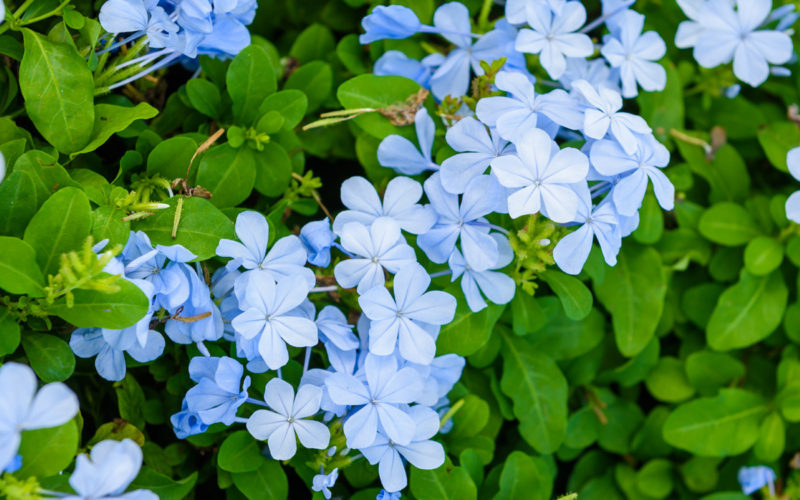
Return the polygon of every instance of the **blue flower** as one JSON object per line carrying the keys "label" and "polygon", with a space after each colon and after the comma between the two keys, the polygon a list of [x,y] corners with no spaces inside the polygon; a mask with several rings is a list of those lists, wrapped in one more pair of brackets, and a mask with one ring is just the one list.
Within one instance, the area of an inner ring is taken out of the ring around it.
{"label": "blue flower", "polygon": [[[793,48],[790,36],[783,32],[774,30],[758,30],[767,20],[772,4],[772,0],[737,0],[734,12],[734,3],[726,0],[708,0],[701,5],[682,3],[685,12],[692,20],[687,26],[683,23],[676,36],[676,45],[683,47],[694,46],[693,56],[702,67],[711,68],[733,61],[733,70],[736,77],[754,87],[758,86],[766,80],[769,74],[769,64],[782,64],[788,62],[792,55]],[[687,10],[684,5],[692,5]]]}
{"label": "blue flower", "polygon": [[5,467],[5,469],[0,469],[0,473],[4,473],[6,472],[12,474],[22,468],[23,463],[23,459],[22,455],[17,454]]}
{"label": "blue flower", "polygon": [[663,57],[666,52],[666,46],[662,38],[654,31],[642,33],[644,22],[644,15],[629,10],[621,14],[619,21],[619,32],[604,39],[604,45],[601,52],[614,68],[620,68],[620,75],[622,83],[622,95],[627,98],[638,96],[637,84],[647,91],[658,91],[663,90],[666,84],[666,71],[660,64],[653,62]]}
{"label": "blue flower", "polygon": [[318,341],[317,328],[312,320],[297,315],[293,310],[304,301],[310,290],[305,281],[299,277],[282,278],[276,283],[268,277],[261,274],[257,274],[250,277],[245,288],[245,303],[239,306],[244,311],[231,321],[235,331],[245,339],[258,342],[258,352],[270,369],[277,369],[285,365],[289,360],[286,344],[298,347],[304,347],[316,345]]}
{"label": "blue flower", "polygon": [[397,135],[389,135],[381,141],[377,153],[378,162],[384,167],[392,168],[398,172],[407,175],[416,175],[428,170],[436,170],[440,167],[432,159],[432,151],[435,132],[435,124],[425,108],[421,107],[415,115],[415,125],[418,142],[420,146],[419,150],[407,138]]}
{"label": "blue flower", "polygon": [[141,448],[131,439],[123,439],[122,441],[110,440],[105,440],[98,443],[93,447],[89,456],[82,454],[77,456],[75,469],[68,481],[78,496],[66,496],[70,499],[109,499],[158,500],[158,496],[150,491],[142,489],[123,494],[125,490],[137,476],[141,467],[143,457]]}
{"label": "blue flower", "polygon": [[506,193],[493,176],[481,175],[474,178],[467,184],[460,201],[458,195],[447,193],[443,187],[438,174],[434,174],[425,183],[425,191],[438,216],[436,224],[428,231],[417,238],[417,244],[434,263],[445,263],[456,248],[456,244],[459,239],[465,256],[473,269],[485,270],[497,260],[497,244],[489,234],[491,227],[489,223],[484,217],[504,206]]}
{"label": "blue flower", "polygon": [[362,449],[373,444],[380,429],[384,433],[397,443],[407,444],[412,441],[415,431],[415,423],[406,412],[405,405],[414,401],[423,387],[422,382],[414,369],[410,367],[398,369],[394,356],[383,357],[367,354],[364,367],[365,381],[352,375],[341,373],[333,373],[328,376],[325,383],[332,401],[337,404],[351,406],[351,413],[344,423],[343,430],[347,439],[348,447]]}
{"label": "blue flower", "polygon": [[638,141],[638,147],[633,155],[626,153],[616,141],[603,140],[592,143],[590,155],[591,163],[600,174],[607,176],[621,176],[613,188],[612,195],[615,207],[620,214],[630,216],[639,209],[647,189],[648,179],[652,182],[656,197],[663,210],[672,210],[674,206],[674,186],[660,169],[669,163],[669,151],[650,134]]}
{"label": "blue flower", "polygon": [[474,313],[483,309],[487,306],[482,294],[492,302],[498,304],[507,304],[514,296],[516,284],[513,278],[502,272],[495,271],[492,269],[500,269],[510,264],[514,256],[507,238],[494,232],[492,236],[498,247],[498,256],[495,262],[486,269],[481,271],[476,271],[469,266],[461,254],[456,249],[451,256],[448,263],[452,273],[452,282],[462,276],[461,281],[461,287],[470,308]]}
{"label": "blue flower", "polygon": [[311,385],[303,385],[299,387],[296,397],[290,384],[279,378],[273,378],[267,384],[264,391],[266,404],[273,410],[257,410],[249,417],[246,426],[251,435],[258,440],[267,440],[270,453],[275,460],[288,460],[294,456],[297,448],[296,439],[300,440],[301,444],[307,448],[324,449],[328,446],[330,439],[330,431],[324,424],[306,418],[315,415],[319,410],[322,393],[321,388]]}
{"label": "blue flower", "polygon": [[322,220],[309,222],[301,229],[299,237],[305,248],[308,254],[308,262],[313,265],[324,268],[330,266],[331,258],[330,250],[334,243],[335,236],[331,230],[331,226],[330,222],[327,218]]}
{"label": "blue flower", "polygon": [[234,422],[238,408],[247,400],[250,383],[250,377],[246,375],[242,381],[244,371],[242,365],[237,361],[228,357],[215,358],[214,357],[193,357],[189,365],[189,377],[198,384],[188,390],[185,399],[186,407],[188,411],[196,414],[204,424],[209,425],[220,422],[230,426]]}
{"label": "blue flower", "polygon": [[314,272],[304,266],[307,259],[306,250],[298,237],[292,235],[279,239],[267,253],[269,226],[265,217],[258,212],[244,211],[237,216],[235,227],[236,235],[242,243],[231,240],[221,239],[216,250],[217,256],[233,258],[226,266],[229,270],[241,267],[251,271],[257,271],[274,280],[283,277],[300,275],[312,288],[315,283]]}
{"label": "blue flower", "polygon": [[204,341],[214,341],[223,336],[223,324],[221,314],[218,307],[211,298],[209,287],[191,267],[184,265],[180,268],[187,280],[190,292],[188,300],[180,306],[168,309],[170,316],[165,325],[165,332],[173,342],[181,344],[200,343]]}
{"label": "blue flower", "polygon": [[208,429],[208,425],[203,422],[197,413],[189,410],[185,399],[180,412],[171,415],[170,420],[177,438],[184,439],[191,435],[202,434]]}
{"label": "blue flower", "polygon": [[578,197],[571,185],[584,181],[589,169],[589,162],[587,157],[577,149],[571,148],[560,149],[543,130],[533,129],[526,134],[522,140],[516,144],[517,154],[497,158],[492,163],[492,172],[503,186],[516,189],[508,196],[508,210],[511,217],[516,218],[523,215],[541,212],[555,222],[562,223],[572,221],[578,208]]}
{"label": "blue flower", "polygon": [[385,281],[384,270],[395,273],[402,268],[416,262],[416,256],[413,249],[406,243],[396,222],[389,218],[381,217],[374,220],[369,229],[359,222],[351,222],[344,225],[341,234],[341,242],[344,249],[353,255],[353,257],[339,262],[334,269],[334,274],[337,281],[342,288],[352,288],[356,286],[358,293],[363,293],[373,287],[383,285]]}
{"label": "blue flower", "polygon": [[445,457],[444,450],[441,444],[430,439],[439,431],[439,415],[430,408],[422,406],[415,406],[410,408],[408,414],[415,423],[415,432],[410,442],[406,444],[395,443],[380,432],[371,446],[360,449],[370,464],[379,464],[379,472],[382,485],[387,491],[398,491],[406,487],[407,479],[403,458],[419,469],[426,470],[436,469],[444,463]]}
{"label": "blue flower", "polygon": [[520,30],[515,46],[518,51],[535,54],[539,54],[539,60],[542,66],[552,78],[559,79],[566,69],[566,57],[583,58],[590,56],[595,51],[591,40],[587,35],[580,33],[575,33],[584,23],[586,19],[586,10],[580,2],[574,1],[560,3],[561,7],[558,12],[551,8],[550,2],[537,1],[527,3],[526,14],[527,23],[532,27]]}
{"label": "blue flower", "polygon": [[364,313],[371,321],[369,332],[369,351],[374,354],[384,356],[392,354],[399,342],[399,353],[403,358],[416,363],[429,364],[435,355],[435,337],[438,333],[439,327],[452,321],[456,307],[456,300],[452,295],[441,291],[426,291],[431,281],[429,276],[422,266],[415,264],[401,270],[394,276],[394,298],[385,287],[375,287],[360,296],[359,303]]}
{"label": "blue flower", "polygon": [[597,90],[585,80],[572,81],[573,88],[577,89],[590,105],[585,111],[583,131],[586,136],[598,140],[604,138],[608,132],[618,141],[627,154],[632,154],[636,151],[639,141],[635,134],[648,134],[652,132],[644,119],[640,116],[619,111],[622,107],[622,99],[619,93],[611,89],[602,87]]}
{"label": "blue flower", "polygon": [[569,274],[578,274],[583,267],[592,247],[593,238],[597,239],[607,264],[616,265],[616,258],[621,246],[621,237],[618,218],[608,197],[596,207],[592,207],[591,196],[588,189],[584,187],[581,191],[575,222],[582,224],[579,228],[563,237],[556,245],[553,252],[554,260],[561,270]]}
{"label": "blue flower", "polygon": [[390,39],[402,39],[410,37],[422,30],[422,25],[413,10],[407,7],[398,5],[384,6],[378,5],[369,14],[363,18],[362,23],[365,33],[360,36],[359,40],[361,44],[367,44],[377,40]]}
{"label": "blue flower", "polygon": [[546,130],[554,137],[559,125],[578,130],[583,122],[583,113],[577,101],[563,90],[557,89],[539,96],[535,95],[533,83],[523,74],[502,71],[496,75],[495,84],[497,88],[508,93],[508,96],[496,96],[484,98],[477,102],[476,113],[481,122],[496,128],[499,135],[508,141],[517,141],[529,130],[538,127]]}
{"label": "blue flower", "polygon": [[132,232],[120,256],[125,264],[125,274],[127,278],[134,280],[144,280],[150,283],[153,287],[152,293],[155,297],[155,304],[166,309],[174,309],[188,300],[190,291],[189,281],[183,263],[197,259],[195,255],[180,245],[167,246],[157,245],[154,249],[147,234],[141,231]]}
{"label": "blue flower", "polygon": [[335,484],[338,478],[338,468],[335,468],[328,474],[321,473],[314,476],[312,480],[312,491],[321,492],[326,500],[330,499],[332,495],[330,490]]}
{"label": "blue flower", "polygon": [[376,500],[398,500],[403,496],[399,491],[395,492],[390,492],[383,489],[376,495]]}
{"label": "blue flower", "polygon": [[74,393],[64,384],[59,382],[47,384],[37,391],[37,379],[32,369],[28,366],[12,362],[8,362],[0,367],[0,392],[3,396],[2,411],[0,411],[0,470],[5,469],[15,458],[21,439],[21,431],[54,427],[62,425],[72,419],[78,411],[78,400]]}
{"label": "blue flower", "polygon": [[[791,195],[790,195],[785,204],[786,218],[800,224],[800,191],[796,191]],[[795,147],[787,153],[787,164],[789,172],[795,179],[800,181],[800,147]]]}
{"label": "blue flower", "polygon": [[494,130],[488,130],[484,124],[473,118],[468,117],[460,120],[446,132],[446,138],[448,145],[458,153],[443,161],[440,172],[442,185],[447,192],[455,194],[463,193],[468,183],[474,178],[484,173],[492,161],[496,158],[514,152],[513,146],[505,140]]}
{"label": "blue flower", "polygon": [[375,63],[373,69],[373,74],[380,76],[384,76],[393,75],[406,77],[417,82],[422,88],[430,88],[430,79],[435,69],[444,59],[440,53],[432,54],[421,61],[413,60],[398,50],[391,50],[384,53]]}
{"label": "blue flower", "polygon": [[776,479],[776,474],[771,468],[764,466],[756,466],[752,467],[743,467],[738,470],[738,480],[741,485],[744,494],[749,495],[767,486],[771,496],[775,495],[774,483]]}
{"label": "blue flower", "polygon": [[[95,366],[100,376],[107,380],[114,381],[122,380],[125,376],[126,370],[126,363],[124,353],[128,353],[136,362],[145,363],[155,360],[162,354],[165,344],[163,336],[158,332],[146,326],[144,332],[144,343],[140,342],[137,328],[141,321],[137,325],[121,330],[111,330],[95,328],[76,329],[72,334],[69,343],[76,356],[83,358],[96,357]],[[151,316],[147,315],[144,319],[149,323]]]}
{"label": "blue flower", "polygon": [[349,209],[339,213],[332,224],[334,233],[341,235],[344,225],[350,222],[358,222],[369,227],[377,217],[388,217],[392,219],[404,230],[413,234],[421,234],[428,230],[435,222],[436,216],[431,207],[417,204],[423,193],[422,187],[418,182],[406,177],[396,177],[388,183],[382,203],[374,186],[366,179],[362,177],[351,177],[343,182],[341,188],[341,202]]}

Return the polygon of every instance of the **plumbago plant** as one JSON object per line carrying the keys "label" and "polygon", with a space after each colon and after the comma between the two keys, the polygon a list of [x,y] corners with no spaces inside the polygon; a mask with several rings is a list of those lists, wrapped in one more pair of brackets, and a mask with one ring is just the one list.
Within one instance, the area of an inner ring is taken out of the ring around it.
{"label": "plumbago plant", "polygon": [[0,31],[0,290],[0,498],[188,498],[525,499],[800,498],[800,305],[797,301],[800,205],[792,177],[800,181],[800,103],[794,46],[795,5],[762,0],[630,1],[527,0],[443,2],[431,0],[308,0],[304,1],[112,0],[102,2],[29,0],[6,4]]}

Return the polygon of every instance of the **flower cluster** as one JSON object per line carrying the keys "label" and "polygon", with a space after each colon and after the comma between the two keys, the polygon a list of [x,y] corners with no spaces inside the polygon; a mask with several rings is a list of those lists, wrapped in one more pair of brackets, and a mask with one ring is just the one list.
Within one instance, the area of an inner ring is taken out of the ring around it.
{"label": "flower cluster", "polygon": [[[390,50],[376,64],[376,73],[410,76],[423,86],[429,86],[437,99],[463,96],[471,74],[455,53],[478,37],[470,54],[485,63],[503,58],[505,63],[493,82],[496,93],[480,97],[473,109],[462,105],[459,120],[445,132],[446,144],[457,153],[438,164],[431,159],[436,125],[426,110],[421,108],[415,119],[420,150],[400,135],[385,138],[378,149],[378,163],[408,176],[434,171],[425,182],[425,191],[438,221],[416,241],[432,262],[448,263],[454,279],[462,275],[462,288],[473,311],[486,306],[480,292],[498,304],[511,300],[514,285],[505,274],[492,271],[506,266],[513,259],[504,230],[486,221],[490,213],[508,213],[513,219],[539,213],[556,223],[579,227],[556,244],[553,255],[558,266],[567,273],[579,273],[596,238],[607,262],[614,266],[623,239],[638,226],[638,212],[650,183],[663,210],[673,209],[674,187],[660,169],[669,164],[669,152],[655,138],[645,119],[622,110],[624,97],[636,97],[640,88],[647,91],[662,90],[667,82],[664,68],[656,62],[667,51],[663,40],[654,31],[643,32],[644,17],[618,2],[597,20],[586,25],[586,9],[577,1],[534,2],[516,1],[506,3],[506,18],[495,24],[495,29],[483,35],[472,35],[466,9],[455,1],[441,6],[434,16],[434,26],[421,25],[407,7],[378,7],[364,19],[362,42],[405,37],[417,33],[437,33],[458,46],[436,65],[433,55],[420,63],[431,71],[430,78],[411,72],[408,61],[396,65],[386,62],[402,60]],[[558,88],[538,94],[534,78],[520,61],[526,53],[539,55],[539,62]],[[604,24],[607,28],[598,58],[589,59],[596,52],[588,33]],[[581,150],[563,145],[582,139]],[[478,46],[490,45],[493,50],[475,51]],[[480,64],[473,64],[475,74],[483,74]]]}
{"label": "flower cluster", "polygon": [[148,73],[173,63],[182,57],[195,60],[200,54],[218,57],[232,57],[250,44],[250,34],[247,27],[254,20],[257,0],[214,1],[208,0],[107,0],[100,9],[99,20],[103,28],[112,35],[127,34],[123,39],[106,47],[106,51],[141,38],[150,51],[145,55],[125,61],[116,68],[151,66],[125,79],[115,83],[110,88],[119,87],[137,79]]}

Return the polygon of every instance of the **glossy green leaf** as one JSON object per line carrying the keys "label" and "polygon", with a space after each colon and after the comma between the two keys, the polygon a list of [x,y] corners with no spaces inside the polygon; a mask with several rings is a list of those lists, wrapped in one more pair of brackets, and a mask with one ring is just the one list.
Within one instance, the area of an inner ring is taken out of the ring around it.
{"label": "glossy green leaf", "polygon": [[233,473],[233,481],[237,488],[250,500],[283,500],[288,498],[288,481],[286,475],[279,462],[272,460],[264,460],[258,469],[249,472]]}
{"label": "glossy green leaf", "polygon": [[79,433],[75,420],[71,420],[57,427],[24,431],[22,435],[22,440],[18,452],[22,457],[22,468],[14,474],[18,477],[23,478],[32,477],[43,478],[59,473],[72,463],[78,449],[79,441]]}
{"label": "glossy green leaf", "polygon": [[[398,76],[378,76],[370,74],[357,76],[341,84],[337,91],[337,97],[342,106],[347,109],[368,108],[377,109],[403,103],[410,97],[416,94],[420,89],[419,85],[414,81]],[[399,129],[390,123],[388,119],[377,112],[363,114],[352,120],[357,124],[367,133],[381,139],[390,134],[399,133]]]}
{"label": "glossy green leaf", "polygon": [[205,188],[213,194],[210,201],[213,205],[222,208],[235,206],[244,201],[249,197],[255,183],[256,175],[255,161],[249,149],[245,148],[235,149],[227,144],[211,147],[204,155],[197,168],[196,184]]}
{"label": "glossy green leaf", "polygon": [[47,309],[49,313],[57,315],[75,326],[82,328],[95,327],[113,329],[122,329],[133,325],[145,315],[150,305],[147,297],[134,283],[120,278],[115,283],[119,290],[112,293],[105,293],[100,291],[78,289],[73,291],[74,299],[74,304],[70,308],[64,299],[60,299]]}
{"label": "glossy green leaf", "polygon": [[750,213],[743,207],[734,203],[722,202],[714,205],[702,214],[699,224],[699,231],[706,238],[715,243],[728,246],[736,246],[743,245],[758,235],[759,231]]}
{"label": "glossy green leaf", "polygon": [[570,319],[578,321],[583,319],[592,311],[593,296],[587,287],[579,279],[561,272],[548,270],[539,274],[542,278],[551,288],[560,299],[567,317]]}
{"label": "glossy green leaf", "polygon": [[211,82],[203,79],[196,78],[186,82],[186,92],[189,100],[193,107],[203,114],[211,118],[218,119],[221,117],[222,109],[222,104],[221,95],[218,87]]}
{"label": "glossy green leaf", "polygon": [[304,93],[298,90],[290,89],[277,92],[267,97],[260,107],[259,113],[264,114],[270,111],[276,111],[284,117],[285,121],[283,126],[287,129],[294,129],[302,120],[308,107],[308,99]]}
{"label": "glossy green leaf", "polygon": [[17,238],[2,236],[0,240],[0,288],[14,294],[26,294],[33,297],[39,297],[44,295],[44,289],[45,281],[36,259],[35,250],[26,242]]}
{"label": "glossy green leaf", "polygon": [[500,478],[500,491],[493,499],[498,500],[512,500],[522,498],[533,500],[549,500],[552,494],[553,480],[550,470],[544,460],[540,457],[532,457],[520,451],[513,451],[506,458]]}
{"label": "glossy green leaf", "polygon": [[261,449],[264,444],[257,441],[245,430],[241,430],[228,435],[221,444],[217,458],[217,463],[220,468],[226,471],[234,473],[249,472],[257,470],[262,464],[264,460]]}
{"label": "glossy green leaf", "polygon": [[226,76],[227,89],[232,99],[234,116],[239,124],[251,124],[258,115],[259,108],[266,97],[274,92],[277,87],[276,76],[269,61],[269,57],[264,49],[257,45],[251,45],[244,49],[234,58],[229,67]]}
{"label": "glossy green leaf", "polygon": [[79,151],[73,153],[69,156],[73,158],[78,155],[90,152],[95,150],[101,146],[115,133],[123,131],[127,128],[135,121],[141,119],[149,119],[154,117],[158,114],[158,110],[145,102],[132,106],[120,106],[108,104],[97,104],[94,108],[94,123],[89,143]]}
{"label": "glossy green leaf", "polygon": [[60,338],[50,334],[26,333],[22,338],[22,345],[31,366],[43,382],[53,382],[66,380],[72,375],[76,363],[74,354],[68,344]]}

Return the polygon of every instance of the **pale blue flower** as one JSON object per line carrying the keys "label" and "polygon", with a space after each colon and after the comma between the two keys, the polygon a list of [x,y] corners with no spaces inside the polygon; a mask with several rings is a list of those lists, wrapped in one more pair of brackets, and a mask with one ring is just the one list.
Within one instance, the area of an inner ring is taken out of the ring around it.
{"label": "pale blue flower", "polygon": [[262,274],[256,274],[248,279],[244,293],[246,303],[239,305],[244,311],[233,319],[232,324],[236,332],[247,340],[258,341],[258,352],[269,369],[277,369],[289,362],[287,344],[297,347],[306,347],[316,345],[318,341],[317,327],[310,319],[298,316],[292,311],[306,299],[310,289],[305,281],[299,277],[282,278],[276,283]]}
{"label": "pale blue flower", "polygon": [[362,23],[365,33],[360,36],[359,40],[361,44],[367,44],[377,40],[390,39],[402,39],[410,37],[422,30],[423,26],[414,12],[410,8],[398,5],[394,5],[386,6],[378,5],[366,16],[362,19]]}
{"label": "pale blue flower", "polygon": [[230,426],[235,421],[237,409],[248,399],[248,389],[250,385],[250,376],[245,376],[243,380],[244,370],[242,365],[234,359],[229,357],[214,358],[199,356],[191,359],[189,366],[189,377],[198,384],[192,388],[186,393],[185,401],[188,411],[196,413],[204,424],[209,425],[220,422]]}
{"label": "pale blue flower", "polygon": [[174,309],[188,300],[190,291],[189,281],[186,274],[183,263],[194,260],[198,257],[180,245],[165,246],[161,245],[153,247],[147,234],[142,231],[131,232],[129,238],[121,254],[121,258],[125,265],[124,270],[126,278],[136,280],[145,280],[153,286],[153,294],[155,298],[155,306],[167,309]]}
{"label": "pale blue flower", "polygon": [[553,221],[562,223],[572,221],[578,208],[578,197],[571,184],[584,182],[589,169],[589,162],[587,157],[577,149],[571,148],[560,149],[543,130],[533,129],[526,134],[520,142],[516,144],[517,154],[497,158],[492,163],[492,172],[504,187],[515,189],[508,197],[508,214],[513,218],[541,212]]}
{"label": "pale blue flower", "polygon": [[639,141],[635,134],[648,134],[652,131],[644,119],[637,115],[620,111],[622,107],[622,99],[620,94],[613,90],[603,87],[596,89],[586,81],[579,80],[572,82],[573,89],[577,89],[590,105],[585,111],[583,131],[586,136],[598,140],[604,138],[608,132],[618,141],[627,154],[632,154],[636,151]]}
{"label": "pale blue flower", "polygon": [[341,288],[357,288],[358,293],[363,293],[373,287],[383,285],[385,281],[384,270],[394,274],[403,267],[416,263],[416,256],[413,249],[406,243],[396,222],[388,217],[379,217],[373,221],[369,229],[359,222],[351,222],[344,225],[340,236],[342,247],[353,256],[339,262],[334,269],[334,275]]}
{"label": "pale blue flower", "polygon": [[74,393],[63,383],[57,382],[48,384],[37,390],[37,379],[32,369],[28,366],[12,362],[8,362],[0,367],[0,407],[0,470],[4,469],[15,459],[21,439],[21,431],[54,427],[62,425],[72,419],[78,412],[78,400]]}
{"label": "pale blue flower", "polygon": [[771,496],[775,496],[775,489],[774,484],[776,480],[776,474],[771,468],[764,466],[755,466],[751,467],[743,467],[738,470],[738,480],[741,485],[743,494],[750,495],[763,488],[768,487]]}
{"label": "pale blue flower", "polygon": [[548,2],[540,1],[528,3],[526,11],[526,19],[531,29],[521,29],[516,41],[516,50],[527,53],[539,54],[539,60],[542,66],[552,78],[559,79],[566,69],[566,57],[584,58],[593,54],[594,48],[591,40],[587,35],[575,32],[586,22],[586,10],[579,1],[571,1],[562,3],[560,10],[556,13]]}
{"label": "pale blue flower", "polygon": [[484,173],[492,161],[497,157],[513,153],[513,145],[502,138],[496,130],[488,130],[484,124],[470,116],[460,120],[446,132],[446,138],[448,145],[458,153],[443,161],[440,172],[442,185],[447,192],[455,194],[463,193],[468,183],[474,178]]}
{"label": "pale blue flower", "polygon": [[711,68],[733,61],[733,70],[736,77],[754,87],[763,83],[769,75],[769,64],[782,64],[788,62],[792,55],[792,43],[788,34],[775,30],[759,30],[769,15],[772,4],[772,0],[737,0],[735,3],[727,0],[708,0],[700,5],[684,2],[680,3],[685,12],[692,20],[687,25],[683,23],[676,36],[676,44],[680,47],[694,46],[694,57],[701,66]]}
{"label": "pale blue flower", "polygon": [[275,280],[279,278],[298,275],[312,287],[316,281],[312,271],[304,266],[307,259],[307,254],[303,244],[297,236],[292,235],[284,237],[275,242],[271,249],[267,252],[269,237],[269,226],[265,217],[258,212],[246,211],[238,214],[235,225],[236,234],[240,242],[224,239],[220,240],[216,250],[217,256],[233,258],[225,265],[229,269],[235,269],[241,267],[251,271],[256,271]]}
{"label": "pale blue flower", "polygon": [[185,400],[184,400],[180,412],[171,415],[170,422],[173,427],[173,431],[178,439],[184,439],[190,436],[204,433],[208,427],[200,418],[198,414],[189,410]]}
{"label": "pale blue flower", "polygon": [[0,473],[7,473],[12,474],[22,468],[23,463],[23,459],[22,455],[17,454],[5,467],[5,469],[0,469]]}
{"label": "pale blue flower", "polygon": [[514,255],[507,238],[497,233],[491,234],[497,245],[498,255],[494,263],[484,270],[478,271],[470,267],[458,250],[454,251],[448,262],[451,272],[451,282],[461,277],[461,287],[470,308],[474,313],[483,309],[487,306],[483,295],[495,304],[506,304],[511,301],[515,293],[516,284],[513,278],[503,272],[493,271],[497,269],[501,269],[512,262]]}
{"label": "pale blue flower", "polygon": [[649,179],[653,186],[656,197],[663,210],[672,210],[674,206],[674,186],[660,169],[669,163],[669,151],[651,135],[639,139],[636,151],[631,155],[625,152],[616,141],[604,140],[598,141],[591,145],[590,160],[596,171],[605,176],[620,176],[613,189],[612,194],[615,207],[620,214],[630,216],[639,209],[646,192]]}
{"label": "pale blue flower", "polygon": [[399,500],[403,496],[399,491],[395,492],[390,492],[383,489],[376,495],[376,500]]}
{"label": "pale blue flower", "polygon": [[464,193],[459,201],[459,196],[445,191],[437,173],[425,181],[425,191],[438,217],[436,224],[428,231],[417,238],[417,244],[434,263],[446,263],[456,248],[456,243],[460,240],[462,251],[471,268],[482,271],[491,266],[498,258],[497,244],[489,234],[491,226],[485,216],[504,206],[506,192],[493,176],[481,175],[474,178],[467,184]]}
{"label": "pale blue flower", "polygon": [[576,275],[581,271],[592,248],[592,242],[596,238],[599,244],[606,262],[612,266],[616,264],[616,258],[621,246],[621,236],[618,224],[618,219],[612,204],[608,197],[597,206],[593,208],[591,196],[588,188],[583,188],[580,193],[578,209],[574,221],[582,226],[564,236],[556,245],[553,252],[554,259],[559,268],[566,273]]}
{"label": "pale blue flower", "polygon": [[[582,58],[567,58],[567,67],[558,82],[567,90],[572,90],[572,81],[585,80],[590,83],[593,88],[608,88],[617,92],[621,91],[619,84],[619,70],[611,68],[605,60],[601,58],[590,60]],[[583,122],[583,117],[581,117],[580,124],[576,127],[569,128],[580,129]]]}
{"label": "pale blue flower", "polygon": [[409,140],[399,135],[389,135],[381,141],[377,153],[378,162],[384,167],[392,168],[398,172],[407,175],[417,175],[427,170],[436,170],[440,167],[432,160],[432,151],[435,132],[435,124],[425,108],[421,107],[415,115],[415,127],[419,145],[419,149]]}
{"label": "pale blue flower", "polygon": [[436,67],[444,61],[444,57],[440,53],[432,54],[420,61],[410,58],[400,51],[395,50],[391,50],[384,53],[375,63],[373,69],[373,74],[380,76],[387,76],[392,75],[405,77],[415,81],[422,87],[427,89],[430,88],[430,79]]}
{"label": "pale blue flower", "polygon": [[[143,330],[145,335],[143,345],[138,338],[137,328],[140,323],[123,330],[111,330],[96,328],[75,329],[70,338],[69,344],[76,356],[83,358],[96,357],[95,366],[99,375],[108,381],[118,381],[124,379],[126,372],[125,352],[138,362],[145,363],[155,360],[162,354],[165,344],[163,336],[158,332],[147,327]],[[149,323],[152,315],[147,315],[144,319]]]}
{"label": "pale blue flower", "polygon": [[[800,223],[800,191],[796,191],[786,200],[785,207],[786,215],[788,219],[797,223]],[[787,154],[787,164],[789,172],[796,180],[800,181],[800,147],[797,147],[790,150]]]}
{"label": "pale blue flower", "polygon": [[296,397],[292,385],[279,378],[273,378],[267,384],[264,391],[265,401],[271,410],[257,410],[249,417],[246,426],[251,435],[258,440],[267,440],[271,456],[277,460],[289,460],[295,455],[297,448],[296,440],[299,439],[304,448],[325,449],[330,442],[330,431],[325,424],[306,418],[318,413],[323,390],[313,385],[303,385],[299,387]]}
{"label": "pale blue flower", "polygon": [[181,344],[199,343],[205,341],[215,341],[222,337],[223,331],[223,324],[221,314],[218,307],[211,298],[209,287],[203,280],[191,267],[184,265],[180,268],[185,275],[189,284],[190,294],[188,300],[180,306],[168,309],[170,316],[165,325],[165,332],[173,342]]}
{"label": "pale blue flower", "polygon": [[341,188],[341,199],[344,206],[348,208],[337,215],[333,223],[333,232],[341,236],[344,225],[350,222],[358,222],[369,227],[377,217],[388,217],[392,219],[404,230],[413,234],[420,234],[425,232],[435,223],[436,215],[431,207],[418,204],[423,192],[422,186],[417,182],[407,177],[396,177],[389,182],[386,188],[382,202],[374,186],[366,179],[362,177],[351,177],[343,182]]}
{"label": "pale blue flower", "polygon": [[330,490],[335,484],[338,478],[338,468],[335,468],[328,474],[321,473],[314,476],[312,480],[312,491],[321,492],[326,500],[330,499],[332,495]]}
{"label": "pale blue flower", "polygon": [[61,497],[70,500],[158,500],[159,496],[148,490],[141,489],[126,493],[123,493],[139,473],[142,463],[143,456],[141,448],[132,440],[127,438],[120,441],[112,440],[104,440],[93,446],[90,455],[81,454],[76,457],[75,468],[68,482],[77,495],[68,495]]}
{"label": "pale blue flower", "polygon": [[439,417],[437,413],[428,407],[420,406],[414,406],[407,411],[415,425],[415,432],[409,443],[405,444],[396,443],[383,434],[379,432],[373,444],[365,448],[360,449],[370,464],[379,464],[379,473],[382,485],[387,491],[399,491],[407,486],[407,477],[404,464],[404,459],[419,469],[426,470],[436,469],[444,463],[445,457],[444,449],[440,443],[430,440],[439,430]]}
{"label": "pale blue flower", "polygon": [[563,90],[557,89],[536,97],[533,84],[527,77],[520,73],[513,73],[502,71],[495,77],[495,84],[497,88],[508,93],[508,96],[493,96],[479,100],[476,107],[476,113],[480,121],[491,127],[496,127],[498,134],[505,139],[513,142],[521,139],[525,132],[536,127],[547,130],[551,137],[555,135],[559,125],[578,130],[583,122],[583,111],[577,100]]}
{"label": "pale blue flower", "polygon": [[359,303],[365,315],[370,319],[369,338],[369,351],[374,354],[383,356],[392,354],[399,341],[399,353],[403,358],[416,363],[429,364],[434,357],[436,348],[435,339],[440,326],[449,323],[454,317],[457,302],[452,295],[441,291],[426,291],[431,281],[430,277],[421,265],[415,264],[401,270],[395,276],[393,287],[394,298],[385,287],[375,287],[360,296]]}
{"label": "pale blue flower", "polygon": [[644,24],[644,15],[629,10],[621,14],[619,22],[619,32],[605,38],[601,52],[613,67],[619,68],[622,85],[622,96],[628,98],[634,97],[639,94],[637,84],[647,91],[658,91],[663,90],[666,84],[666,71],[661,65],[655,62],[663,57],[666,52],[666,46],[662,38],[654,31],[642,32]]}
{"label": "pale blue flower", "polygon": [[331,225],[329,220],[326,218],[321,220],[309,222],[301,229],[299,237],[307,252],[308,256],[308,262],[313,265],[324,268],[329,266],[331,261],[330,249],[334,244],[335,236],[331,230]]}
{"label": "pale blue flower", "polygon": [[332,401],[337,404],[351,406],[351,413],[344,423],[343,430],[346,437],[348,447],[361,449],[373,444],[379,431],[383,432],[396,443],[409,444],[415,435],[415,423],[406,412],[406,405],[414,401],[422,389],[422,382],[414,369],[409,367],[398,369],[396,359],[392,356],[380,357],[367,353],[364,368],[366,381],[351,375],[340,373],[333,373],[328,376],[325,383]]}

